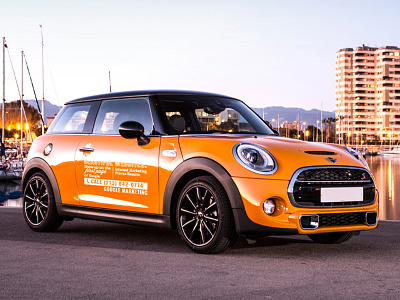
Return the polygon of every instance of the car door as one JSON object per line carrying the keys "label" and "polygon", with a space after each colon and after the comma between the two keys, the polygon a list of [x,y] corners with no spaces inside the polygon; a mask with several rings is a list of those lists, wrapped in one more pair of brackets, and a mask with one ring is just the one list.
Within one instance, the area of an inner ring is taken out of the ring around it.
{"label": "car door", "polygon": [[[80,142],[76,151],[75,166],[80,205],[98,208],[123,210],[148,213],[160,213],[158,197],[158,160],[160,141],[160,136],[151,136],[153,129],[153,124],[148,98],[130,98],[128,99],[115,99],[102,101],[93,129],[93,133]],[[137,121],[144,126],[145,134],[149,136],[149,143],[145,145],[139,145],[137,139],[125,139],[118,132],[119,125],[126,121]]]}
{"label": "car door", "polygon": [[[40,136],[41,143],[34,143],[32,149],[34,152],[34,147],[47,145],[53,154],[47,156],[46,154],[42,157],[49,163],[56,178],[62,199],[62,204],[79,205],[78,194],[75,177],[75,153],[78,145],[91,131],[96,114],[100,104],[99,101],[69,104],[64,107],[53,122],[45,135]],[[43,148],[37,151],[43,152]]]}

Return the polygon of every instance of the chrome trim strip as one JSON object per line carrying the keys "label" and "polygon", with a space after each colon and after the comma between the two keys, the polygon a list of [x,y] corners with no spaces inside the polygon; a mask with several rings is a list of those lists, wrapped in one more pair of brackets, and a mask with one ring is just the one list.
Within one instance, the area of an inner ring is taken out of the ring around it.
{"label": "chrome trim strip", "polygon": [[[300,215],[299,220],[299,224],[301,228],[301,229],[306,230],[314,230],[318,228],[319,226],[319,215]],[[301,221],[301,219],[304,217],[317,218],[317,221],[313,221],[310,218],[310,228],[303,228]],[[316,225],[315,223],[316,222]],[[314,226],[313,224],[314,223]]]}
{"label": "chrome trim strip", "polygon": [[[371,181],[367,180],[369,181],[328,181],[330,183],[370,183]],[[327,181],[295,181],[298,183],[326,183]]]}
{"label": "chrome trim strip", "polygon": [[85,152],[92,152],[96,149],[92,148],[83,147],[78,149],[80,150],[78,151]]}
{"label": "chrome trim strip", "polygon": [[[377,212],[366,212],[365,215],[365,224],[368,226],[375,226],[378,222],[378,216]],[[367,222],[368,218],[368,214],[375,214],[375,222],[374,224],[370,224]]]}

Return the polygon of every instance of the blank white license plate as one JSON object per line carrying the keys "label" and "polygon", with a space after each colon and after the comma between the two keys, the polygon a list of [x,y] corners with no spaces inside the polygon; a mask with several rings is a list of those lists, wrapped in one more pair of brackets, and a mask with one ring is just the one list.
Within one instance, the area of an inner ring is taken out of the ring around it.
{"label": "blank white license plate", "polygon": [[321,188],[321,198],[320,198],[322,203],[341,202],[352,202],[363,201],[363,187],[347,187],[345,188]]}

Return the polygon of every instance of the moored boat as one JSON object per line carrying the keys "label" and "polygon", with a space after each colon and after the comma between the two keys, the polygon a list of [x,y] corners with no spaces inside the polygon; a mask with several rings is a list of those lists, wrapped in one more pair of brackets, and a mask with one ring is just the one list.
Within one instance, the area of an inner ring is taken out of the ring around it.
{"label": "moored boat", "polygon": [[400,155],[400,147],[394,147],[396,148],[387,149],[383,149],[379,151],[378,152],[379,155]]}

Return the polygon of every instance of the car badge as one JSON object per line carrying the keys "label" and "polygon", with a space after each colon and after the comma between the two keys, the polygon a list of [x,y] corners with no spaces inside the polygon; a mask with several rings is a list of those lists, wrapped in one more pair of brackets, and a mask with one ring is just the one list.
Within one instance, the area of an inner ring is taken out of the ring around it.
{"label": "car badge", "polygon": [[332,163],[336,163],[337,161],[338,160],[330,157],[329,157],[327,158],[326,159],[326,160]]}

